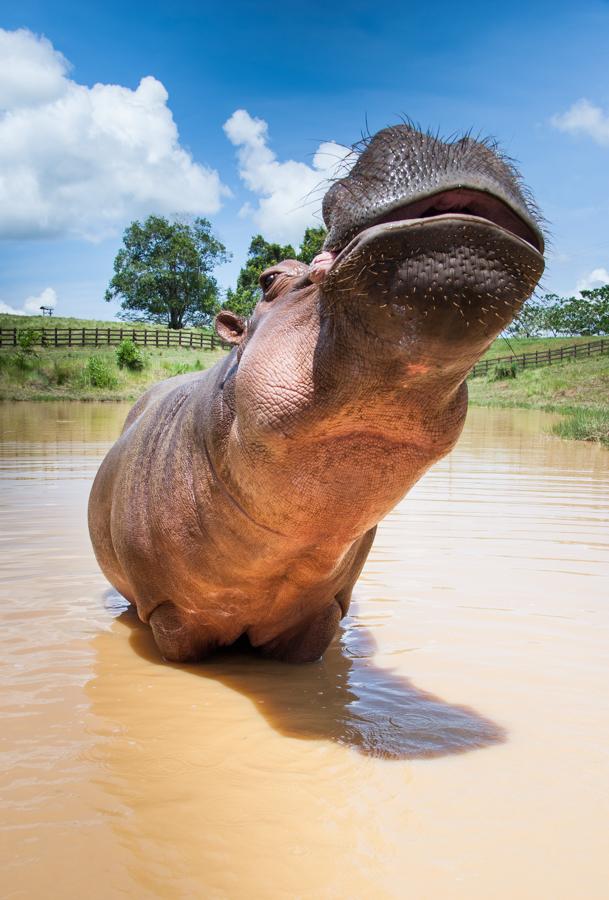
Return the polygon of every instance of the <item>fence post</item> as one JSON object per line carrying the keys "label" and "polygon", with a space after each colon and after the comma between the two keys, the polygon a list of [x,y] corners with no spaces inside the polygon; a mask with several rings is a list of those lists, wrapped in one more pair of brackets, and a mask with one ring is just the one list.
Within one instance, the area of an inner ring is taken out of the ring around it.
{"label": "fence post", "polygon": [[160,346],[159,345],[159,330],[157,329],[155,333],[155,337],[156,347]]}

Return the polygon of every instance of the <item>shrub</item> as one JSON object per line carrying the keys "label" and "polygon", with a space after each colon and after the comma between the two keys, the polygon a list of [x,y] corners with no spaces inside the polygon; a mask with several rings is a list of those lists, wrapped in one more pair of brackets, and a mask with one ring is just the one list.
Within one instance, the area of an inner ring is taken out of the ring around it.
{"label": "shrub", "polygon": [[17,339],[19,346],[23,352],[28,353],[32,352],[35,345],[40,342],[42,335],[41,331],[31,328],[26,328],[18,330]]}
{"label": "shrub", "polygon": [[97,356],[91,356],[87,361],[84,372],[86,382],[92,387],[112,389],[117,387],[118,380],[110,368],[108,363],[103,357]]}
{"label": "shrub", "polygon": [[498,363],[490,374],[489,379],[491,381],[497,381],[512,378],[516,378],[518,373],[518,368],[516,362],[504,362],[502,363]]}
{"label": "shrub", "polygon": [[36,358],[32,351],[27,351],[21,350],[12,356],[11,361],[12,364],[15,369],[20,372],[29,372],[36,368]]}
{"label": "shrub", "polygon": [[116,349],[116,357],[117,363],[120,369],[126,368],[133,371],[139,371],[143,369],[144,365],[144,358],[140,350],[133,341],[129,339],[124,339]]}

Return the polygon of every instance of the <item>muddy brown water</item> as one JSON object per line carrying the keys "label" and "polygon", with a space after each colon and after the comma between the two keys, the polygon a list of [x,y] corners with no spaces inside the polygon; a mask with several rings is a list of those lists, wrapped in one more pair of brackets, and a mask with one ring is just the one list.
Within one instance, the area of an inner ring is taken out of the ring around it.
{"label": "muddy brown water", "polygon": [[237,653],[225,653],[200,666],[178,667],[160,661],[148,634],[99,574],[88,541],[85,519],[87,492],[100,460],[119,430],[128,407],[121,404],[26,404],[0,405],[2,715],[2,896],[13,898],[515,898],[602,898],[609,885],[609,554],[609,451],[547,435],[549,417],[537,412],[472,410],[457,450],[428,474],[382,525],[356,592],[353,613],[323,662],[305,667],[282,666]]}

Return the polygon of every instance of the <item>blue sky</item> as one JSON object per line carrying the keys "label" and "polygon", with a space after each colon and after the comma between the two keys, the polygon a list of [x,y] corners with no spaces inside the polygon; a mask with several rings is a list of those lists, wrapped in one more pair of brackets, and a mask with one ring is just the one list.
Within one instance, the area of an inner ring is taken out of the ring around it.
{"label": "blue sky", "polygon": [[56,292],[58,313],[108,318],[118,310],[102,300],[123,229],[131,219],[155,211],[206,214],[235,257],[217,273],[224,288],[234,281],[252,234],[260,230],[272,239],[296,240],[307,222],[317,221],[321,182],[340,151],[336,144],[351,144],[367,126],[373,131],[396,121],[401,113],[446,134],[469,129],[497,137],[505,150],[516,158],[548,221],[552,238],[545,288],[562,294],[609,279],[609,2],[484,4],[367,2],[290,4],[236,2],[216,3],[46,3],[26,1],[4,6],[0,18],[0,217],[0,302],[14,308],[32,307],[45,289]]}

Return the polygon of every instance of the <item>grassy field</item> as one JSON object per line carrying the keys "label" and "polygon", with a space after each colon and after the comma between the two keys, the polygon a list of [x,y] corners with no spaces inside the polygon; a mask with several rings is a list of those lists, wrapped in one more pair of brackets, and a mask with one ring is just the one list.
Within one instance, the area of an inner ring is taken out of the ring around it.
{"label": "grassy field", "polygon": [[578,344],[585,344],[601,338],[587,337],[536,338],[497,338],[493,343],[483,358],[495,358],[521,354],[527,352],[543,351]]}
{"label": "grassy field", "polygon": [[115,349],[87,348],[66,350],[37,350],[30,352],[0,350],[0,400],[134,400],[154,383],[175,375],[208,368],[226,353],[221,350],[210,351],[184,348],[150,350],[142,353],[144,367],[140,372],[118,367]]}
{"label": "grassy field", "polygon": [[515,377],[493,380],[493,374],[468,380],[470,403],[481,406],[536,408],[565,414],[565,419],[555,427],[555,432],[561,436],[585,440],[598,441],[609,447],[609,354],[586,359],[570,360],[557,365],[529,368],[518,371]]}
{"label": "grassy field", "polygon": [[[225,353],[221,350],[213,351],[175,347],[141,351],[144,365],[140,372],[118,367],[115,347],[57,349],[34,346],[28,352],[13,347],[0,349],[0,400],[34,400],[57,399],[82,400],[131,400],[136,398],[152,384],[176,374],[208,368]],[[0,314],[0,328],[34,330],[42,328],[85,328],[142,329],[168,331],[166,326],[65,317],[21,316]],[[197,332],[211,329],[192,329]],[[191,329],[184,329],[186,335]]]}

